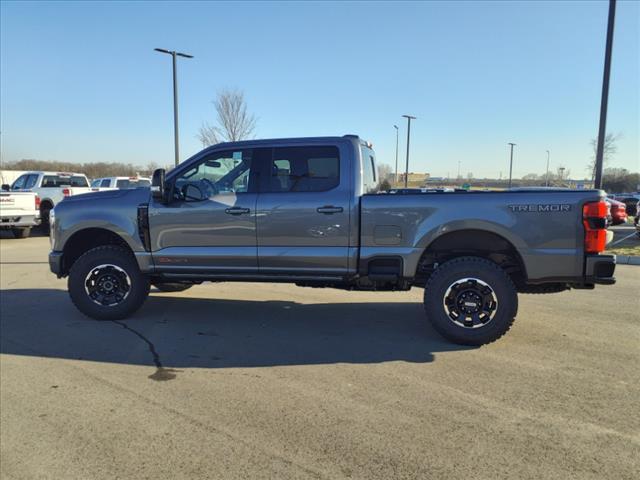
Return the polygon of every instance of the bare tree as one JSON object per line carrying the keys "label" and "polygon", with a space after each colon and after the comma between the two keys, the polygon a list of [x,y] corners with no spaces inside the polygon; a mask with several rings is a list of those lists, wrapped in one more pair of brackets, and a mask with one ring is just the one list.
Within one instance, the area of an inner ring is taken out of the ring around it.
{"label": "bare tree", "polygon": [[254,133],[256,125],[256,120],[255,116],[247,112],[247,106],[244,97],[244,92],[237,90],[224,90],[218,93],[217,98],[213,102],[217,115],[217,125],[210,125],[205,122],[202,125],[197,136],[204,146],[213,145],[225,141],[233,142],[250,138]]}
{"label": "bare tree", "polygon": [[[603,169],[609,161],[617,152],[617,147],[616,142],[622,137],[621,133],[616,134],[608,133],[605,136],[603,148]],[[595,179],[595,168],[598,138],[593,138],[590,143],[593,149],[593,156],[587,168],[587,169],[591,174],[591,181]]]}
{"label": "bare tree", "polygon": [[393,175],[392,167],[390,165],[386,164],[379,164],[378,167],[378,176],[380,180],[380,181],[389,180]]}

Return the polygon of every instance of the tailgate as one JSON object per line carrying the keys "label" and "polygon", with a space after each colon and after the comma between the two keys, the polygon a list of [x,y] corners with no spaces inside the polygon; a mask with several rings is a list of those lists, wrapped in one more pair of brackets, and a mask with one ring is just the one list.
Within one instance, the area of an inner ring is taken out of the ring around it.
{"label": "tailgate", "polygon": [[34,214],[36,210],[35,202],[36,194],[28,192],[2,192],[0,195],[0,213],[2,216],[15,215]]}

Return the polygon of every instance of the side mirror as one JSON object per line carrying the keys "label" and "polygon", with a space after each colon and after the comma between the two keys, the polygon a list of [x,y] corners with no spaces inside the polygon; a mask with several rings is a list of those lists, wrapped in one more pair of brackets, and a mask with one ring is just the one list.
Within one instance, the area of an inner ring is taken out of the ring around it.
{"label": "side mirror", "polygon": [[10,191],[10,185],[8,184],[2,184],[1,188],[3,192],[4,191]]}
{"label": "side mirror", "polygon": [[165,169],[156,169],[153,173],[151,186],[151,190],[153,199],[164,202],[165,196]]}

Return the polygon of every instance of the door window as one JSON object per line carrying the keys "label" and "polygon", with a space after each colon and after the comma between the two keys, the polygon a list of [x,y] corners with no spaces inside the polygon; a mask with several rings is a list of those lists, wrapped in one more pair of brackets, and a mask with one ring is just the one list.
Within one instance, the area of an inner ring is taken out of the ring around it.
{"label": "door window", "polygon": [[174,200],[193,201],[204,200],[215,195],[227,193],[240,194],[251,191],[251,171],[252,159],[251,150],[218,152],[202,160],[181,174],[176,180],[174,188]]}
{"label": "door window", "polygon": [[26,188],[24,186],[28,177],[28,175],[24,174],[26,175],[22,175],[15,180],[11,188],[13,190],[18,190]]}
{"label": "door window", "polygon": [[24,188],[27,189],[31,189],[35,187],[38,178],[38,174],[32,174],[27,177]]}
{"label": "door window", "polygon": [[340,165],[338,148],[331,146],[311,146],[309,147],[285,147],[273,149],[272,159],[270,163],[269,181],[266,187],[268,192],[318,192],[331,190],[339,185],[339,175]]}

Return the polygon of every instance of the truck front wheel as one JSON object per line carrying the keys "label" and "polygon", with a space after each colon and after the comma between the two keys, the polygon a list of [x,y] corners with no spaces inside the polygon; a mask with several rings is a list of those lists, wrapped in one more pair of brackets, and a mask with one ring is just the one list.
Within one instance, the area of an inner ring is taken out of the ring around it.
{"label": "truck front wheel", "polygon": [[429,279],[425,287],[424,302],[426,313],[436,331],[449,340],[457,344],[477,346],[495,341],[508,331],[514,321],[518,306],[517,290],[510,278],[499,266],[488,260],[477,257],[461,257],[449,261],[438,267]]}
{"label": "truck front wheel", "polygon": [[121,246],[107,245],[91,249],[78,258],[71,268],[69,273],[68,286],[70,296],[73,303],[81,312],[90,317],[99,320],[114,320],[126,318],[132,314],[143,304],[149,293],[150,287],[149,279],[142,274],[132,254]]}

